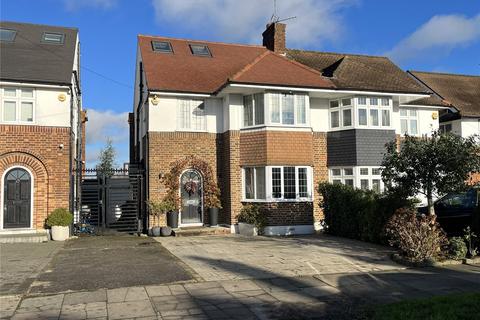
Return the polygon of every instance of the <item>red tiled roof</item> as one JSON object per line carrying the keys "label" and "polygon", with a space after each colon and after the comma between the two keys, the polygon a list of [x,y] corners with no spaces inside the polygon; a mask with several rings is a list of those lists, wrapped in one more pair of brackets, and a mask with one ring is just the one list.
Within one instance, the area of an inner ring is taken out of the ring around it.
{"label": "red tiled roof", "polygon": [[[138,38],[148,89],[153,90],[179,92],[214,93],[229,81],[234,82],[305,87],[326,88],[334,87],[333,83],[314,70],[273,53],[261,46],[229,44],[214,42],[198,41],[140,35]],[[205,57],[195,56],[190,52],[189,43],[194,44],[207,44],[213,57]],[[173,54],[167,53],[153,52],[151,44],[152,40],[170,42],[173,49]]]}

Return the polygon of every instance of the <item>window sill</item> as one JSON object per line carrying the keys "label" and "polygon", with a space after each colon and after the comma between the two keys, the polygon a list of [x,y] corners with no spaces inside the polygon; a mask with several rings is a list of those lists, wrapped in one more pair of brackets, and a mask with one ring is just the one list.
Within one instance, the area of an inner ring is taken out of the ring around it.
{"label": "window sill", "polygon": [[32,121],[27,122],[13,121],[0,121],[0,124],[5,125],[35,125],[36,123]]}
{"label": "window sill", "polygon": [[289,130],[293,129],[304,130],[306,129],[311,130],[311,126],[307,125],[260,125],[256,125],[258,126],[254,126],[244,127],[240,128],[241,131],[255,130],[262,129],[270,129],[268,128],[275,129],[289,129]]}
{"label": "window sill", "polygon": [[187,132],[202,133],[208,133],[208,131],[206,130],[201,130],[185,129],[177,129],[176,132]]}
{"label": "window sill", "polygon": [[292,203],[309,202],[313,202],[313,199],[270,199],[266,200],[252,199],[242,199],[241,202],[252,203]]}

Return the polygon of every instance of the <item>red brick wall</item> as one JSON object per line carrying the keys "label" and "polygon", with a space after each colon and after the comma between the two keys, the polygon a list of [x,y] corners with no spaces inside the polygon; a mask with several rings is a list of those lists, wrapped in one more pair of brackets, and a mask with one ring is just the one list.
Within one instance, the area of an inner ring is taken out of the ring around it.
{"label": "red brick wall", "polygon": [[[265,204],[270,210],[269,219],[273,225],[310,224],[321,219],[322,215],[318,203],[318,195],[316,191],[319,181],[328,180],[326,162],[326,133],[299,132],[259,131],[248,133],[237,131],[228,131],[222,134],[206,133],[178,132],[150,132],[148,136],[149,151],[148,162],[149,167],[148,174],[149,184],[148,191],[152,200],[159,200],[167,193],[158,176],[168,172],[173,161],[194,155],[210,164],[217,177],[221,191],[222,209],[219,218],[220,223],[233,224],[237,222],[237,217],[243,205],[241,201],[242,196],[241,165],[306,165],[313,166],[314,192],[314,202],[293,203]],[[165,218],[161,217],[160,225],[165,225]],[[205,223],[209,223],[205,214]],[[264,148],[269,151],[263,152]]]}
{"label": "red brick wall", "polygon": [[[9,169],[15,166],[22,166],[28,168],[32,173],[34,181],[33,215],[34,227],[38,229],[43,228],[47,215],[56,208],[62,207],[69,208],[70,179],[69,168],[70,128],[62,127],[49,127],[22,125],[0,125],[0,176]],[[63,143],[63,148],[58,147]]]}
{"label": "red brick wall", "polygon": [[251,131],[241,132],[240,137],[240,157],[242,166],[247,165],[313,165],[313,137],[312,132],[280,131],[269,131],[263,130],[261,131]]}
{"label": "red brick wall", "polygon": [[[207,162],[211,167],[213,172],[217,174],[217,182],[219,178],[217,168],[220,154],[219,151],[221,143],[221,138],[218,134],[210,133],[178,132],[148,132],[148,139],[149,151],[148,160],[148,179],[149,183],[148,190],[150,200],[161,200],[166,194],[166,190],[160,180],[159,175],[169,172],[171,168],[170,164],[174,161],[193,155]],[[166,224],[166,218],[162,217],[160,221],[161,226]],[[207,223],[208,216],[205,211],[204,220]],[[151,217],[150,226],[154,222]]]}

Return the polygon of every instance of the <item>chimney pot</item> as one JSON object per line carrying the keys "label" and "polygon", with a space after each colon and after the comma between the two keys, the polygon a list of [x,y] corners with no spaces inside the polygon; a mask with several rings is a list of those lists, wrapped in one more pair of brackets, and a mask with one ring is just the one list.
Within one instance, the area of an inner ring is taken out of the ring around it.
{"label": "chimney pot", "polygon": [[263,39],[263,46],[272,51],[279,54],[285,54],[286,50],[286,24],[275,22],[266,25],[266,30],[262,33]]}

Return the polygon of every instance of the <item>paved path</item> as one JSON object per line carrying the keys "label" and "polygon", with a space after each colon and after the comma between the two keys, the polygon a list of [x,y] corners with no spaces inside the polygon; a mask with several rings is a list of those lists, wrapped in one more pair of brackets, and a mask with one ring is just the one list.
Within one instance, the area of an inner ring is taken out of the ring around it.
{"label": "paved path", "polygon": [[[212,281],[195,283],[107,289],[25,298],[17,306],[13,301],[10,314],[16,309],[13,319],[170,319],[245,319],[354,319],[358,308],[367,304],[393,302],[408,298],[417,298],[450,293],[480,291],[480,266],[460,266],[451,268],[389,271],[354,274],[334,274],[288,278]],[[6,302],[1,300],[3,308],[7,306]]]}
{"label": "paved path", "polygon": [[268,237],[244,237],[235,235],[227,236],[171,238],[156,238],[162,245],[192,268],[205,280],[226,280],[281,277],[290,277],[320,274],[365,272],[399,269],[403,267],[393,262],[389,256],[392,251],[388,248],[349,239],[326,236],[310,236],[290,238]]}

